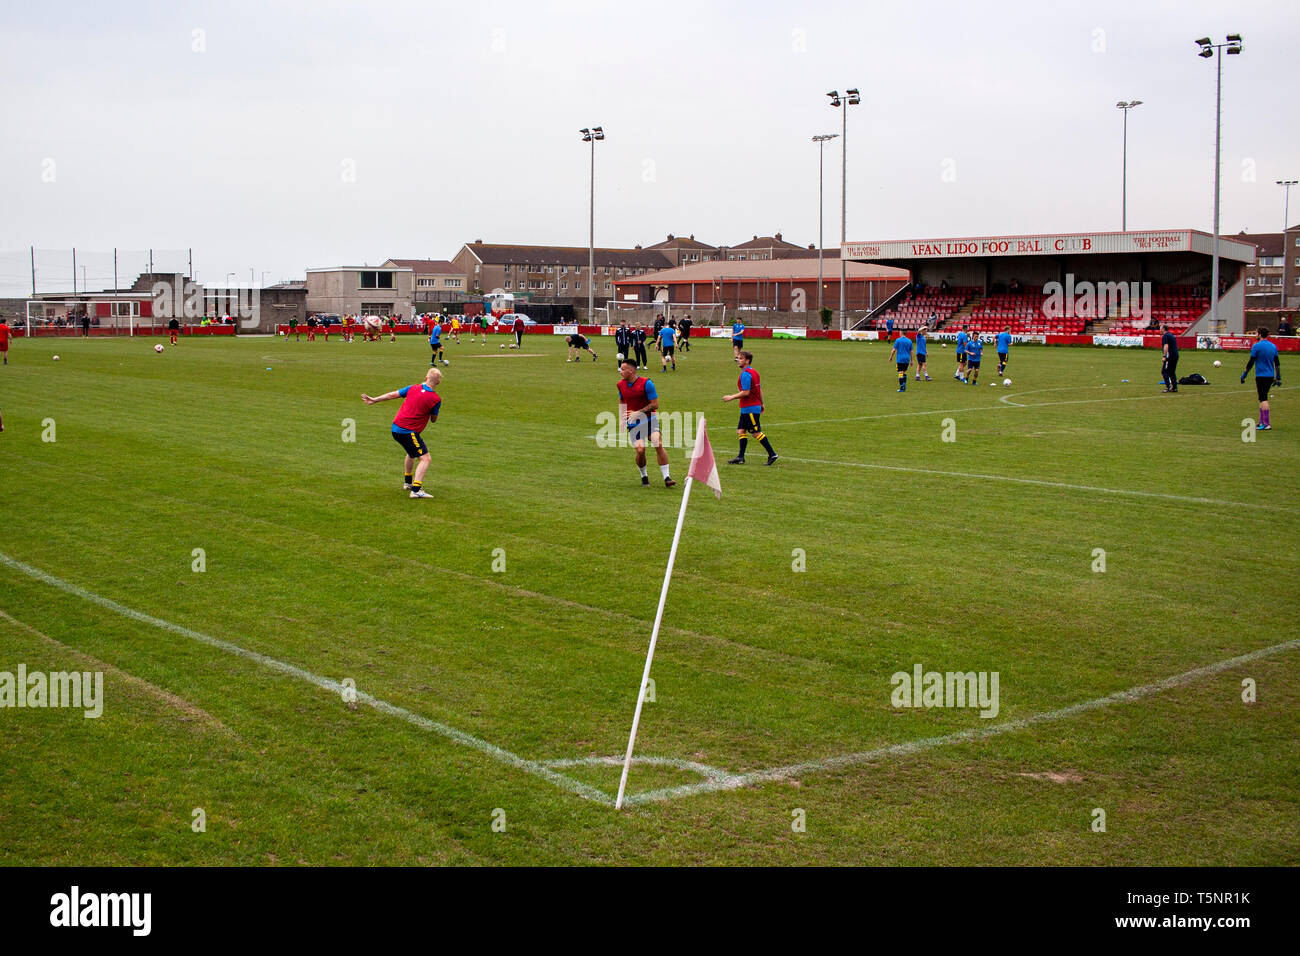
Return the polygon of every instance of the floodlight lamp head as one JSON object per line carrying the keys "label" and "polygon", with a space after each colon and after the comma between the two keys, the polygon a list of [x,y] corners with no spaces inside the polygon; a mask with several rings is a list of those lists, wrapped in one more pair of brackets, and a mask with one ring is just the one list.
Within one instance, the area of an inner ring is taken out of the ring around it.
{"label": "floodlight lamp head", "polygon": [[1205,37],[1199,39],[1195,41],[1199,46],[1205,47],[1209,46],[1211,42],[1210,38]]}
{"label": "floodlight lamp head", "polygon": [[1212,47],[1207,46],[1202,49],[1198,55],[1203,58],[1210,58],[1214,56],[1214,51]]}
{"label": "floodlight lamp head", "polygon": [[851,105],[857,105],[860,101],[859,91],[855,89],[846,90],[847,102]]}

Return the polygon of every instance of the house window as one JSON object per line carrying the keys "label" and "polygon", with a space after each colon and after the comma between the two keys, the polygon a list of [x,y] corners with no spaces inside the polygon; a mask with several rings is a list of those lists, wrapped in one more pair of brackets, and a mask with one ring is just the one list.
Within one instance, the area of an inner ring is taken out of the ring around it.
{"label": "house window", "polygon": [[560,286],[562,291],[567,291],[568,287],[568,283],[566,282],[561,282],[561,286]]}
{"label": "house window", "polygon": [[507,278],[504,282],[504,289],[511,289],[511,280]]}
{"label": "house window", "polygon": [[378,271],[362,271],[358,273],[359,283],[359,288],[366,289],[375,289],[379,288],[388,289],[394,288],[394,273]]}
{"label": "house window", "polygon": [[574,287],[575,291],[582,291],[583,282],[579,281],[574,283]]}
{"label": "house window", "polygon": [[445,280],[445,286],[451,288],[458,288],[462,287],[462,280],[459,278],[453,278]]}
{"label": "house window", "polygon": [[1247,286],[1254,286],[1255,282],[1254,278],[1248,277],[1246,282]]}
{"label": "house window", "polygon": [[554,288],[554,283],[552,282],[547,282],[545,287],[549,290],[553,290]]}
{"label": "house window", "polygon": [[605,291],[609,291],[611,287],[610,283],[606,282],[604,287]]}

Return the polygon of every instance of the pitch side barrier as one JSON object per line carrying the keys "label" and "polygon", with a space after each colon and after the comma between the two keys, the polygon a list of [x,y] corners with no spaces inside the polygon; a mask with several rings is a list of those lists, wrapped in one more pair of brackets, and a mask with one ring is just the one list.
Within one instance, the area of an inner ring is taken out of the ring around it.
{"label": "pitch side barrier", "polygon": [[[129,326],[113,327],[89,327],[89,336],[94,338],[111,337],[169,336],[170,331],[165,324],[142,325],[137,323],[132,330]],[[185,336],[233,336],[237,333],[235,325],[214,325],[210,326],[182,325],[178,334]],[[31,338],[63,337],[73,338],[84,337],[81,325],[57,327],[46,325],[32,328]],[[17,337],[25,337],[26,329],[21,325],[11,327],[11,334]]]}
{"label": "pitch side barrier", "polygon": [[[1160,349],[1162,344],[1160,335],[1017,333],[1012,338],[1013,345],[1081,346]],[[879,331],[849,331],[774,327],[747,327],[743,335],[747,339],[822,339],[838,341],[889,341],[887,334]],[[1177,336],[1179,350],[1231,350],[1248,351],[1257,339],[1253,336],[1223,335]],[[617,327],[604,325],[535,325],[524,328],[527,335],[567,335],[578,333],[591,337],[612,337]],[[1282,351],[1300,352],[1300,337],[1273,336],[1270,340]],[[731,328],[707,327],[708,337],[731,339]],[[957,332],[928,333],[927,341],[955,341]],[[399,324],[396,330],[398,334],[426,334],[422,328]],[[513,336],[513,328],[505,324],[489,327],[489,333]],[[995,341],[995,333],[980,333],[987,345]],[[693,338],[703,337],[704,329],[693,330]],[[288,333],[289,326],[277,325],[277,332]],[[331,333],[338,333],[342,326],[330,326]],[[300,335],[307,330],[301,323],[296,330]],[[901,332],[914,340],[915,331]]]}

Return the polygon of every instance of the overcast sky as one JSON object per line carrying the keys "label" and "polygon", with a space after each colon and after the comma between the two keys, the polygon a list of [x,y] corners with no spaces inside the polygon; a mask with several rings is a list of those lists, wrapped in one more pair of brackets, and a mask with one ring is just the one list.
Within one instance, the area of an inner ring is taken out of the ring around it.
{"label": "overcast sky", "polygon": [[[848,113],[848,238],[857,240],[1120,229],[1121,99],[1142,99],[1129,120],[1129,228],[1212,227],[1215,63],[1196,57],[1196,37],[1243,33],[1245,54],[1224,59],[1222,232],[1279,230],[1284,213],[1280,179],[1300,178],[1300,124],[1296,120],[1300,3],[1180,0],[831,3],[719,2],[384,2],[52,2],[6,3],[0,13],[3,215],[0,219],[0,295],[29,292],[28,245],[39,248],[41,289],[72,273],[61,251],[76,246],[94,287],[112,249],[192,249],[199,281],[301,278],[306,267],[382,262],[387,256],[450,258],[465,241],[587,244],[589,154],[578,128],[602,123],[609,138],[596,146],[596,243],[617,246],[654,243],[671,232],[722,245],[778,231],[800,245],[817,241],[817,151],[812,134],[840,131],[841,117],[824,93],[856,85],[864,99]],[[826,242],[839,243],[840,140],[826,145]],[[1290,218],[1300,220],[1300,188]]]}

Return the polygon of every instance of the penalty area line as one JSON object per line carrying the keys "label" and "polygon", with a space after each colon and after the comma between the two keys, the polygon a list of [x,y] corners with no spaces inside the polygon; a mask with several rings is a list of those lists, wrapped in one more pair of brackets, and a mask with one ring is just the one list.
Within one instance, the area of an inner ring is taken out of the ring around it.
{"label": "penalty area line", "polygon": [[1112,705],[1137,701],[1208,676],[1214,675],[1262,658],[1300,648],[1300,639],[1294,639],[1171,676],[1151,684],[1142,685],[1099,698],[984,728],[978,727],[950,734],[884,746],[871,750],[707,780],[682,786],[638,793],[624,799],[625,804],[634,806],[714,792],[732,790],[761,783],[776,782],[811,773],[830,771],[878,761],[889,757],[906,756],[946,746],[974,742],[1017,731],[1041,724],[1060,720]]}
{"label": "penalty area line", "polygon": [[345,691],[355,694],[356,700],[382,713],[399,718],[415,726],[443,737],[459,745],[479,752],[497,761],[543,779],[562,789],[597,803],[613,805],[614,799],[603,791],[559,772],[543,763],[524,758],[464,731],[418,714],[399,706],[275,658],[136,610],[94,593],[0,552],[0,564],[36,580],[129,619],[158,628],[257,663],[277,672],[311,684],[341,697]]}

